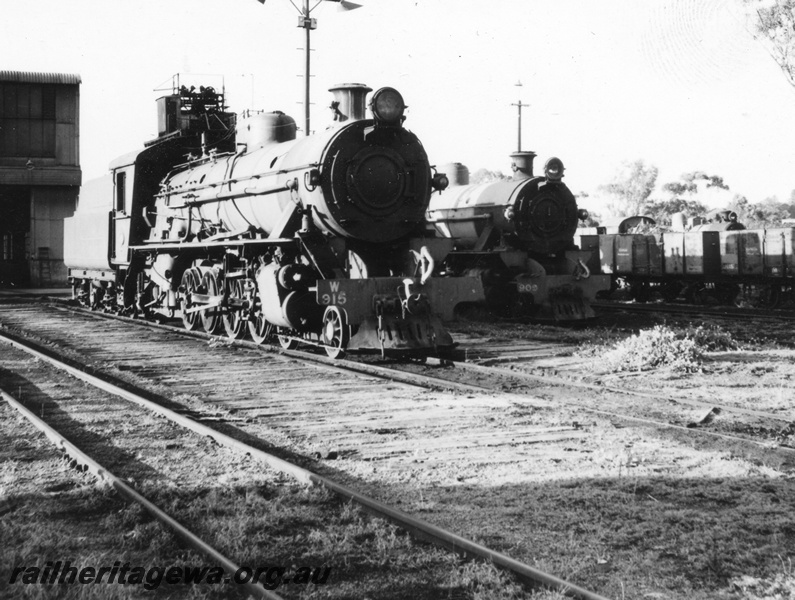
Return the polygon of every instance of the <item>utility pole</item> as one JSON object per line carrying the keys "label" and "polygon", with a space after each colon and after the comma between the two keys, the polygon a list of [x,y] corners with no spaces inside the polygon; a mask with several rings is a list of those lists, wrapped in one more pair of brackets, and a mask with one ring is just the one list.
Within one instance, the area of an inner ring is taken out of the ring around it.
{"label": "utility pole", "polygon": [[[517,130],[518,134],[517,147],[517,152],[522,152],[522,108],[530,106],[527,104],[523,104],[520,98],[516,103],[512,103],[511,106],[517,106],[518,110],[518,126]],[[521,80],[514,85],[521,88],[522,86]]]}
{"label": "utility pole", "polygon": [[[311,50],[310,39],[310,35],[311,31],[317,28],[317,19],[311,17],[311,12],[320,5],[323,0],[318,0],[314,6],[310,7],[310,0],[303,0],[303,5],[301,9],[291,0],[289,0],[300,14],[298,22],[298,27],[305,29],[305,71],[304,75],[305,83],[304,95],[305,115],[305,136],[310,136],[310,54]],[[360,5],[344,0],[326,0],[339,3],[340,10],[352,10],[360,7]],[[261,4],[265,4],[265,0],[258,0]]]}
{"label": "utility pole", "polygon": [[299,19],[299,27],[303,27],[306,31],[305,50],[305,92],[304,96],[305,118],[305,136],[309,136],[311,131],[310,128],[310,54],[311,50],[310,41],[310,32],[317,27],[317,20],[310,17],[311,10],[309,6],[309,0],[304,0],[303,10],[302,15]]}

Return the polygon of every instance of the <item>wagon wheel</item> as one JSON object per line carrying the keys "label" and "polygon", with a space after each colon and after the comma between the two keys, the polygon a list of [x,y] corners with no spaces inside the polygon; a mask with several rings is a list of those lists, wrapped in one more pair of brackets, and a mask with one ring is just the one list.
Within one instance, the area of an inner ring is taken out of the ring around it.
{"label": "wagon wheel", "polygon": [[702,285],[698,284],[687,288],[684,293],[686,302],[692,304],[701,305],[705,304],[706,300],[706,289]]}
{"label": "wagon wheel", "polygon": [[665,302],[672,302],[678,298],[683,288],[682,284],[677,281],[664,283],[660,288],[660,293],[663,298]]}
{"label": "wagon wheel", "polygon": [[[245,336],[247,328],[247,322],[244,318],[243,309],[239,308],[228,307],[222,316],[223,324],[228,337],[232,339],[241,339]],[[245,287],[242,279],[234,279],[229,286],[229,297],[238,300],[243,300],[245,292]]]}
{"label": "wagon wheel", "polygon": [[88,308],[92,311],[96,311],[101,307],[105,292],[104,288],[100,287],[96,287],[92,284],[90,285],[89,294]]}
{"label": "wagon wheel", "polygon": [[85,279],[80,285],[80,289],[77,296],[77,300],[78,304],[84,308],[88,308],[91,304],[91,282]]}
{"label": "wagon wheel", "polygon": [[191,268],[184,272],[181,281],[181,296],[180,300],[183,325],[187,330],[194,331],[198,329],[201,323],[198,312],[191,313],[187,313],[188,309],[193,308],[190,299],[191,295],[197,292],[200,280],[200,275],[197,270]]}
{"label": "wagon wheel", "polygon": [[[277,335],[278,340],[281,347],[286,350],[293,350],[297,348],[300,343],[296,340],[292,339],[286,335]],[[285,334],[294,333],[288,329],[283,328],[279,329]]]}
{"label": "wagon wheel", "polygon": [[717,286],[716,287],[716,295],[720,303],[726,305],[737,305],[737,298],[741,290],[739,285],[733,284],[722,284]]}
{"label": "wagon wheel", "polygon": [[754,303],[756,307],[761,308],[773,309],[778,307],[782,300],[781,287],[776,285],[763,285],[759,287],[758,285],[756,298]]}
{"label": "wagon wheel", "polygon": [[350,334],[345,311],[335,306],[328,306],[325,311],[323,319],[321,338],[325,346],[325,350],[328,356],[334,359],[341,358],[344,356],[350,338]]}
{"label": "wagon wheel", "polygon": [[[221,312],[216,305],[200,312],[202,325],[205,331],[209,334],[214,334],[218,332],[221,326]],[[201,287],[209,297],[217,297],[220,293],[221,284],[220,280],[220,276],[215,270],[211,270],[204,273],[201,282]]]}
{"label": "wagon wheel", "polygon": [[91,282],[88,280],[83,280],[78,283],[77,281],[73,286],[73,298],[75,298],[80,306],[87,308],[89,305],[89,299],[91,291]]}
{"label": "wagon wheel", "polygon": [[783,302],[791,305],[795,303],[795,286],[791,286],[783,292]]}
{"label": "wagon wheel", "polygon": [[630,295],[637,303],[645,303],[649,301],[651,297],[651,290],[649,284],[646,282],[636,282],[630,285]]}

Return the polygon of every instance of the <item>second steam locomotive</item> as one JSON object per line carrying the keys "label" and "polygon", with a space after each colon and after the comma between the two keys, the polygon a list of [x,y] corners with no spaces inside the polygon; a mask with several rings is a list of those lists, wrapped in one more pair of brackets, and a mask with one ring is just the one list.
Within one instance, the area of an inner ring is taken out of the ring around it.
{"label": "second steam locomotive", "polygon": [[180,316],[185,327],[239,338],[249,333],[257,343],[274,337],[287,349],[301,342],[322,346],[331,357],[341,356],[347,349],[427,353],[453,346],[440,319],[449,319],[458,302],[478,302],[484,294],[478,277],[439,278],[431,275],[453,245],[450,240],[428,235],[424,218],[432,191],[444,188],[445,177],[433,175],[420,139],[404,127],[404,98],[393,88],[381,88],[371,96],[372,118],[365,118],[367,85],[349,84],[332,88],[336,123],[324,131],[297,140],[295,121],[282,113],[256,113],[240,119],[225,110],[223,95],[211,88],[191,89],[175,84],[173,94],[159,99],[159,136],[143,148],[111,163],[109,176],[83,188],[75,216],[66,222],[65,258],[76,296],[87,305],[147,314],[154,312]]}
{"label": "second steam locomotive", "polygon": [[449,274],[456,276],[472,275],[480,278],[485,288],[488,305],[510,315],[562,321],[575,321],[594,317],[590,304],[597,293],[611,288],[609,276],[591,272],[588,265],[591,252],[579,250],[574,239],[579,219],[587,218],[587,212],[578,208],[576,198],[562,181],[564,166],[559,158],[547,160],[542,177],[533,174],[534,152],[516,152],[512,154],[514,178],[469,185],[467,168],[458,163],[439,168],[447,174],[451,184],[445,192],[433,196],[428,213],[429,220],[443,236],[455,241],[455,249],[447,258],[444,265]]}

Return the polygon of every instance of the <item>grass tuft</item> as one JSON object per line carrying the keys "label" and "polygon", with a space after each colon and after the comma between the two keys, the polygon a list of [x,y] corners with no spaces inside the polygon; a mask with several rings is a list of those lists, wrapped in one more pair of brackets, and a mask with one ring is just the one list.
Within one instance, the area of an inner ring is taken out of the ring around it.
{"label": "grass tuft", "polygon": [[715,325],[689,326],[683,329],[674,329],[665,325],[658,325],[650,329],[642,330],[637,334],[613,343],[608,340],[584,345],[577,354],[585,358],[598,358],[597,368],[609,373],[643,371],[664,367],[670,368],[676,372],[689,373],[701,371],[702,360],[705,353],[741,349],[740,345],[730,333]]}
{"label": "grass tuft", "polygon": [[690,326],[683,331],[680,335],[693,340],[697,347],[703,351],[710,352],[737,350],[742,349],[742,345],[735,339],[731,333],[714,324],[704,324],[696,327]]}
{"label": "grass tuft", "polygon": [[700,368],[703,352],[693,339],[678,334],[666,326],[656,326],[650,330],[642,330],[637,334],[617,343],[600,357],[599,366],[610,373],[626,371],[645,371],[665,366],[680,372],[697,372]]}

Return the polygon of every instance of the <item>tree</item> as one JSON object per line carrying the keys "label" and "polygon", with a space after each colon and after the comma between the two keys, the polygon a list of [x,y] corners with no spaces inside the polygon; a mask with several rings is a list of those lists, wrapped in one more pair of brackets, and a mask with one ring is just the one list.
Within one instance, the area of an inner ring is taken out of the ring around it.
{"label": "tree", "polygon": [[782,220],[788,218],[790,213],[790,205],[781,202],[775,197],[767,198],[759,203],[751,203],[743,196],[737,195],[729,206],[730,209],[737,213],[739,222],[744,224],[748,228],[762,228],[779,227],[783,226]]}
{"label": "tree", "polygon": [[711,176],[706,176],[706,178],[709,182],[706,187],[708,188],[715,187],[721,189],[730,190],[729,186],[724,183],[723,178],[716,175]]}
{"label": "tree", "polygon": [[715,175],[708,175],[702,171],[693,171],[693,172],[682,174],[679,181],[667,183],[662,186],[663,191],[670,193],[674,197],[678,197],[686,194],[691,195],[695,195],[699,190],[698,183],[702,181],[706,182],[706,188],[716,188],[729,190],[729,186],[725,184],[722,177]]}
{"label": "tree", "polygon": [[608,211],[615,217],[630,216],[643,214],[642,210],[655,186],[658,173],[658,167],[646,164],[641,158],[632,162],[624,162],[621,168],[611,183],[599,186],[599,190],[608,194],[611,198],[606,203]]}
{"label": "tree", "polygon": [[674,198],[680,197],[686,194],[690,194],[691,195],[697,193],[698,187],[695,182],[684,182],[681,181],[677,182],[670,182],[662,185],[662,190],[670,194]]}
{"label": "tree", "polygon": [[744,0],[746,6],[749,10],[749,15],[755,30],[764,39],[766,48],[781,69],[790,84],[795,86],[795,0]]}
{"label": "tree", "polygon": [[693,199],[673,198],[668,200],[663,200],[649,201],[644,207],[644,214],[655,219],[658,225],[671,225],[671,216],[676,213],[683,213],[687,217],[704,215],[709,209],[703,204]]}
{"label": "tree", "polygon": [[787,218],[795,218],[795,190],[792,190],[789,200],[788,204],[789,210],[789,217]]}
{"label": "tree", "polygon": [[649,202],[645,208],[645,214],[653,217],[660,224],[670,224],[672,215],[679,212],[684,213],[686,217],[699,216],[706,214],[709,210],[706,204],[699,197],[699,193],[711,189],[729,190],[729,186],[725,184],[723,178],[717,175],[709,175],[702,171],[692,171],[681,175],[678,181],[662,184],[662,191],[670,195],[667,200],[658,200]]}

